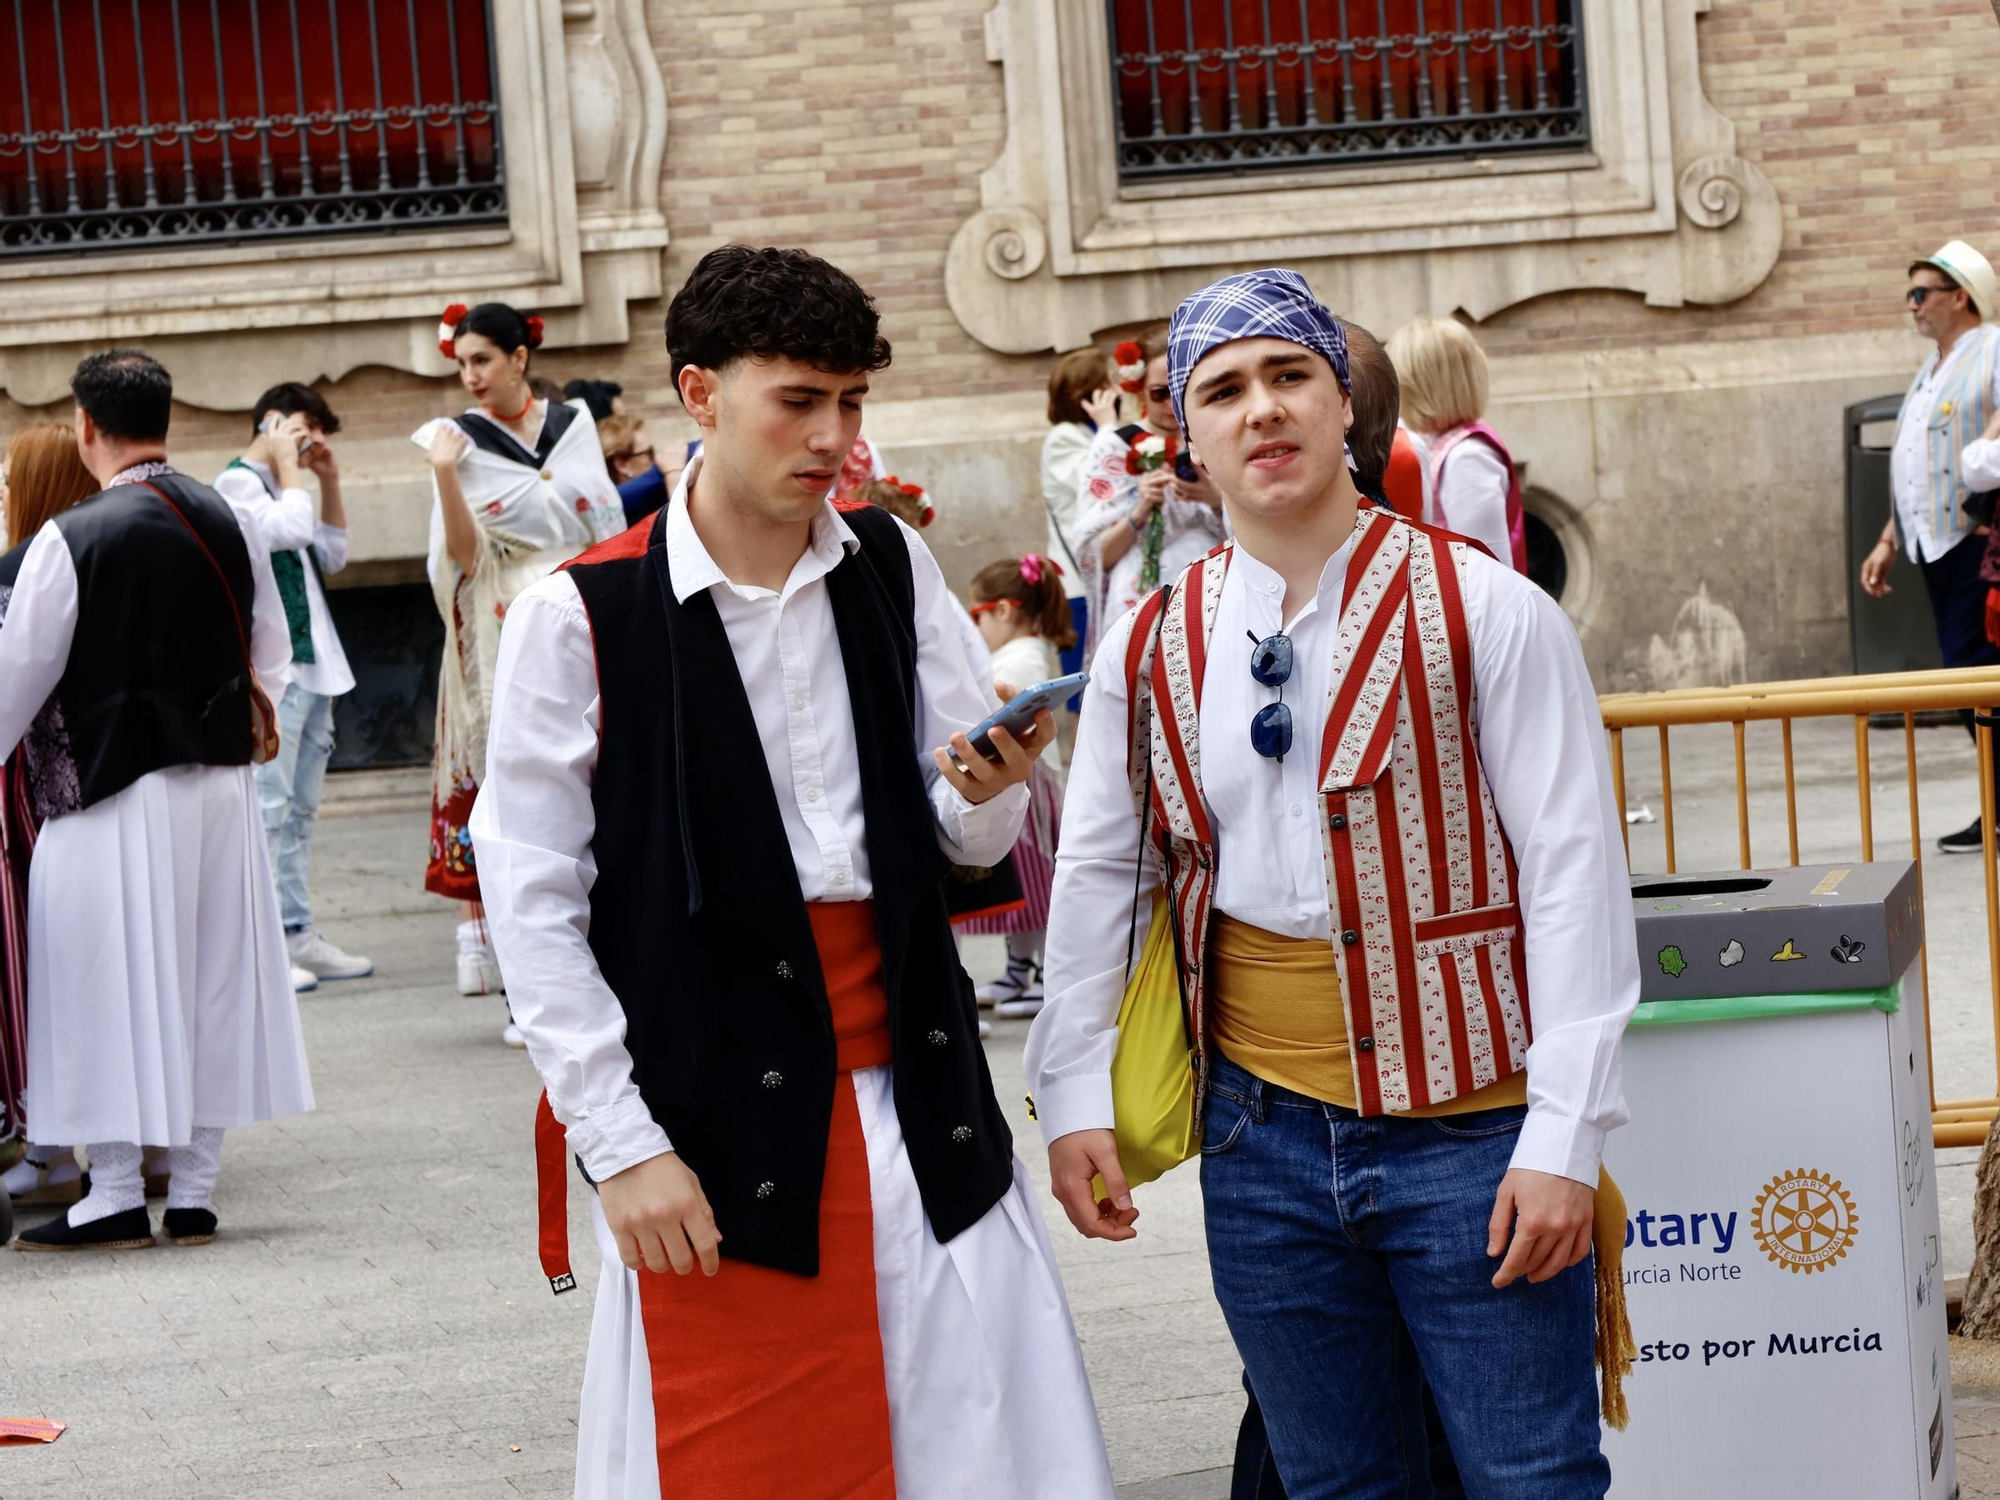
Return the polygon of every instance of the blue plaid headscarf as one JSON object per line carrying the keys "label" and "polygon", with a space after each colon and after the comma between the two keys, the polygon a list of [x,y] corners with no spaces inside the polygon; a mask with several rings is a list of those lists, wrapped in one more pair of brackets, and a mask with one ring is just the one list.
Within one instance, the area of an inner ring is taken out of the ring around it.
{"label": "blue plaid headscarf", "polygon": [[1228,276],[1187,297],[1174,312],[1168,330],[1168,380],[1176,418],[1185,433],[1184,398],[1190,375],[1202,358],[1223,344],[1247,338],[1274,337],[1294,342],[1326,358],[1344,390],[1351,388],[1346,337],[1338,321],[1315,297],[1303,277],[1293,269],[1271,268]]}

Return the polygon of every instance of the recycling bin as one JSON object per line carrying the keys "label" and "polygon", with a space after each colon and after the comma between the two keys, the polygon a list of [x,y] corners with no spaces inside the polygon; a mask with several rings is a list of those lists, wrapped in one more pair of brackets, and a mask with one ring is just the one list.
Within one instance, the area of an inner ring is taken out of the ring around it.
{"label": "recycling bin", "polygon": [[1912,971],[1924,937],[1916,867],[1907,861],[1633,879],[1643,979],[1640,1007],[1626,1038],[1623,1068],[1632,1121],[1609,1136],[1604,1163],[1627,1199],[1624,1282],[1638,1355],[1627,1385],[1628,1429],[1604,1432],[1614,1500],[1831,1500],[1953,1500],[1957,1489],[1922,986]]}

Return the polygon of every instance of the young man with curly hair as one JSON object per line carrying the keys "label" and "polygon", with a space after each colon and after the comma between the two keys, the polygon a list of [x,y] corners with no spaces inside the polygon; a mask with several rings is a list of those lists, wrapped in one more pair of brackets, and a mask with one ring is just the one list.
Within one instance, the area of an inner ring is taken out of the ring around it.
{"label": "young man with curly hair", "polygon": [[[940,571],[914,533],[880,510],[837,511],[828,498],[857,435],[870,376],[890,362],[873,303],[847,275],[803,251],[728,246],[704,257],[669,307],[665,335],[679,394],[705,440],[659,515],[521,594],[510,609],[496,674],[487,777],[473,817],[487,910],[517,1021],[548,1090],[540,1128],[545,1208],[560,1212],[565,1147],[598,1187],[592,1217],[603,1262],[579,1422],[579,1498],[621,1500],[674,1496],[1111,1500],[1110,1472],[1051,1249],[996,1101],[942,903],[946,863],[991,864],[1014,843],[1048,716],[1021,742],[996,729],[989,761],[965,737],[988,705],[966,662]],[[559,1227],[544,1223],[544,1263],[560,1290],[568,1280]]]}

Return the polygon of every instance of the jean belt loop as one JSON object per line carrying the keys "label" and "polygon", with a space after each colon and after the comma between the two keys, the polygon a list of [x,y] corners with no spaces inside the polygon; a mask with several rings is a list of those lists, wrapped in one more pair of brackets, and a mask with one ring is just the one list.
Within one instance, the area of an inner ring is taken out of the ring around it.
{"label": "jean belt loop", "polygon": [[1266,1084],[1263,1079],[1253,1074],[1248,1074],[1246,1070],[1249,1086],[1249,1107],[1251,1118],[1260,1125],[1265,1123],[1267,1115]]}

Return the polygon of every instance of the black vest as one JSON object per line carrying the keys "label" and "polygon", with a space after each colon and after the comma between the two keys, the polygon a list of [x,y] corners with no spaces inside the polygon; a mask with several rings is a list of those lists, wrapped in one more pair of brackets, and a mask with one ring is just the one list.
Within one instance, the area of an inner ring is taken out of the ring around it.
{"label": "black vest", "polygon": [[[589,945],[626,1014],[635,1081],[652,1114],[701,1183],[723,1236],[723,1254],[803,1274],[817,1274],[819,1204],[837,1075],[831,1017],[813,935],[751,711],[724,627],[708,591],[679,604],[670,583],[664,510],[645,532],[605,545],[570,569],[590,619],[601,707]],[[1011,1186],[1012,1146],[978,1038],[975,1002],[947,922],[940,879],[946,867],[914,745],[915,641],[908,545],[887,513],[865,509],[845,517],[862,544],[825,577],[853,708],[875,909],[894,1048],[894,1100],[931,1230],[945,1242],[980,1219]]]}
{"label": "black vest", "polygon": [[125,484],[87,499],[53,518],[74,563],[78,587],[77,621],[68,661],[56,691],[77,773],[79,808],[93,806],[154,771],[180,765],[240,766],[250,764],[249,681],[245,645],[250,632],[254,585],[248,552],[232,510],[213,489],[171,472],[149,481],[173,497],[228,581],[229,593],[202,548],[160,496],[142,484]]}

